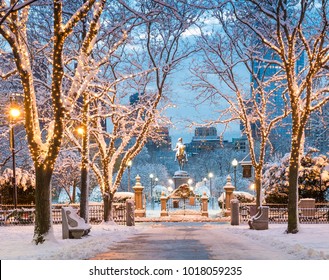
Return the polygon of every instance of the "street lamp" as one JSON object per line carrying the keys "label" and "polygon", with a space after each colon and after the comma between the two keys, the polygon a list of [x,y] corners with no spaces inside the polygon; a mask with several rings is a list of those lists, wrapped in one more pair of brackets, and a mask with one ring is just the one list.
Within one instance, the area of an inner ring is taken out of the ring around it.
{"label": "street lamp", "polygon": [[81,136],[83,136],[85,132],[85,129],[81,126],[76,129],[77,133]]}
{"label": "street lamp", "polygon": [[15,143],[14,126],[14,122],[17,120],[21,113],[19,109],[13,102],[12,98],[10,98],[10,107],[9,111],[10,123],[10,147],[12,154],[12,160],[13,174],[12,181],[14,193],[14,207],[16,210],[17,206],[17,193],[16,174],[15,154]]}
{"label": "street lamp", "polygon": [[132,163],[132,162],[130,159],[127,164],[128,170],[128,192],[130,192],[130,178],[131,172],[130,174]]}
{"label": "street lamp", "polygon": [[251,191],[252,190],[254,196],[255,194],[255,185],[253,182],[250,186]]}
{"label": "street lamp", "polygon": [[209,179],[210,191],[210,203],[212,207],[213,210],[214,208],[214,203],[213,199],[214,199],[213,195],[212,186],[212,180],[213,176],[214,176],[212,172],[211,171],[208,175]]}
{"label": "street lamp", "polygon": [[152,200],[153,192],[153,182],[154,174],[151,173],[149,176],[150,178],[150,186],[151,194],[151,198]]}
{"label": "street lamp", "polygon": [[238,164],[238,162],[235,158],[234,160],[233,158],[232,165],[234,169],[234,186],[236,187],[237,182],[236,179],[237,181],[236,174]]}

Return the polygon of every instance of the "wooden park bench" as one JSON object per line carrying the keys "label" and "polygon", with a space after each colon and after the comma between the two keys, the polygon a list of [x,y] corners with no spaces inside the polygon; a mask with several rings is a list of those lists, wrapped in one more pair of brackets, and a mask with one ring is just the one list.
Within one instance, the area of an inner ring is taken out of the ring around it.
{"label": "wooden park bench", "polygon": [[62,238],[65,239],[72,238],[76,239],[80,239],[82,236],[87,235],[90,231],[91,227],[87,222],[86,224],[85,220],[78,215],[76,209],[70,206],[66,206],[68,207],[62,207]]}
{"label": "wooden park bench", "polygon": [[260,230],[264,230],[268,229],[269,219],[269,207],[267,206],[260,206],[259,208],[258,206],[258,211],[255,216],[252,216],[248,222],[250,229]]}

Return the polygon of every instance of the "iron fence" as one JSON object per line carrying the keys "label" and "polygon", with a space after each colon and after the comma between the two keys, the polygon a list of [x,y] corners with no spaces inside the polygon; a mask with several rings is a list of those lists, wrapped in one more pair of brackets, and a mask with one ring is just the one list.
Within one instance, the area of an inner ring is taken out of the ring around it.
{"label": "iron fence", "polygon": [[189,197],[185,198],[179,197],[172,197],[167,200],[167,207],[168,213],[169,211],[171,215],[184,215],[197,214],[201,214],[201,202],[199,198],[197,197]]}
{"label": "iron fence", "polygon": [[[25,205],[18,205],[18,209],[14,209],[13,205],[2,205],[0,212],[0,226],[7,225],[29,225],[34,224],[35,214],[35,210],[34,205],[28,205],[28,207]],[[104,214],[104,209],[103,204],[89,204],[89,223],[94,224],[98,224],[102,222]],[[115,222],[120,225],[126,225],[126,203],[113,203],[113,217]],[[52,204],[52,218],[53,224],[62,224],[62,213],[61,209],[63,206],[67,206],[67,204]],[[73,207],[79,211],[79,204],[69,204]]]}
{"label": "iron fence", "polygon": [[[320,224],[329,223],[329,203],[316,203],[315,208],[298,208],[299,220],[300,223],[318,223]],[[288,223],[288,208],[286,204],[265,204],[262,206],[269,206],[269,223],[276,224]],[[245,224],[250,218],[250,217],[256,214],[257,209],[255,204],[240,204],[239,208],[240,222]]]}

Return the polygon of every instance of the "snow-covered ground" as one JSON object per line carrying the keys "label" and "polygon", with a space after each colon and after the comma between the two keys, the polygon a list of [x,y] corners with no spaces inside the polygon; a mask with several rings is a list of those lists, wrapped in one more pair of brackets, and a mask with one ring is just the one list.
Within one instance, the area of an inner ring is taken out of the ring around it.
{"label": "snow-covered ground", "polygon": [[[61,225],[53,225],[53,234],[44,244],[36,246],[32,244],[33,226],[4,226],[0,227],[0,260],[6,260],[76,260],[87,259],[98,253],[106,251],[109,246],[114,243],[143,232],[144,230],[150,231],[150,226],[146,223],[139,224],[137,223],[135,227],[131,227],[100,224],[102,225],[93,225],[90,234],[80,239],[62,239]],[[242,239],[247,243],[251,240],[256,240],[270,244],[276,248],[280,248],[286,252],[293,254],[302,260],[308,259],[323,260],[329,260],[329,241],[328,237],[329,229],[329,224],[302,224],[298,234],[285,234],[286,225],[282,224],[270,224],[269,230],[261,231],[250,230],[246,224],[242,224],[238,226],[232,226],[228,224],[221,225],[225,231],[231,232],[231,238]],[[266,259],[271,259],[271,252],[264,252]],[[212,227],[212,223],[207,223],[207,229]]]}
{"label": "snow-covered ground", "polygon": [[[269,250],[263,252],[263,258],[269,262],[262,261],[261,266],[254,262],[245,260],[227,261],[206,260],[202,261],[170,261],[162,260],[140,261],[84,261],[100,253],[109,251],[109,247],[115,243],[145,232],[159,231],[159,227],[148,223],[138,223],[133,227],[103,224],[99,225],[93,225],[90,234],[80,239],[62,239],[61,225],[54,225],[52,234],[44,244],[36,246],[32,244],[33,226],[0,226],[0,258],[2,262],[1,275],[2,279],[16,279],[31,275],[35,280],[44,279],[45,274],[53,273],[57,274],[66,271],[67,278],[79,275],[78,279],[85,279],[90,278],[89,269],[99,267],[116,267],[124,268],[128,266],[155,268],[159,267],[164,268],[169,267],[175,269],[176,276],[181,275],[183,267],[190,266],[241,266],[249,276],[242,279],[265,279],[260,275],[268,274],[270,269],[272,276],[284,278],[291,271],[302,277],[308,274],[312,276],[327,272],[327,261],[329,257],[329,241],[328,236],[329,224],[302,224],[298,234],[285,234],[286,224],[270,224],[269,229],[264,231],[250,230],[245,223],[238,226],[232,226],[228,223],[219,225],[222,230],[218,230],[219,224],[207,223],[201,223],[205,230],[209,230],[215,235],[213,239],[223,238],[223,232],[230,237],[230,242],[241,240],[246,244],[255,244],[255,240],[261,243],[270,244],[269,248],[273,248],[273,252]],[[278,260],[277,255],[278,251],[282,251],[284,255],[290,254],[300,262],[282,260]],[[135,277],[121,277],[114,279],[154,279],[150,276]],[[194,276],[187,279],[205,279],[206,275]],[[236,248],[237,256],[241,255],[240,248]],[[37,260],[49,260],[43,262],[41,266]],[[278,268],[272,271],[273,265]],[[61,271],[56,272],[55,266]],[[229,252],[232,257],[235,252]],[[312,265],[312,270],[306,268]],[[309,260],[305,267],[305,260]],[[166,227],[167,232],[171,227]],[[252,253],[252,247],[249,252]]]}

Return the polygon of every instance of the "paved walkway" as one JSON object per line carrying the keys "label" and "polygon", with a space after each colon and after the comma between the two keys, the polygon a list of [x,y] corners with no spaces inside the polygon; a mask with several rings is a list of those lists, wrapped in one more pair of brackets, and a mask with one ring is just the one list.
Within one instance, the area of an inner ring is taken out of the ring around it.
{"label": "paved walkway", "polygon": [[[224,228],[221,223],[174,223],[166,222],[164,223],[150,223],[142,226],[151,227],[141,233],[121,242],[119,242],[109,248],[108,252],[96,255],[92,260],[208,260],[212,259],[217,260],[221,259],[228,260],[247,260],[270,259],[295,259],[295,256],[282,252],[278,249],[273,248],[270,244],[261,244],[256,240],[241,238],[238,236],[232,236],[232,233]],[[265,254],[271,250],[270,258]]]}

